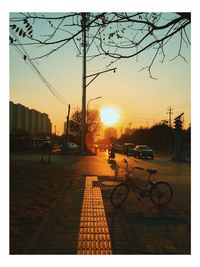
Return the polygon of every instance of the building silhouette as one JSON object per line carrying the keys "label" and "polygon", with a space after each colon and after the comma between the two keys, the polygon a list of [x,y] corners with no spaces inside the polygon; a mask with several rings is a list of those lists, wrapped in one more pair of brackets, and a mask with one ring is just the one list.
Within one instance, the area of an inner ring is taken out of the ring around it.
{"label": "building silhouette", "polygon": [[48,114],[44,113],[42,113],[34,109],[30,109],[27,107],[18,103],[16,104],[11,101],[10,102],[10,134],[15,133],[24,132],[28,133],[32,135],[39,134],[51,134],[52,130],[52,124],[48,116]]}

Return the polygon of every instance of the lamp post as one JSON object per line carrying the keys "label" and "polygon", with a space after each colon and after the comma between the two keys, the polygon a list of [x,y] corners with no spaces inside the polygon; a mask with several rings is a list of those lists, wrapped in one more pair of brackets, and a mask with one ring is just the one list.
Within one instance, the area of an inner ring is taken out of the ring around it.
{"label": "lamp post", "polygon": [[89,108],[89,103],[94,100],[100,99],[103,97],[101,96],[98,97],[90,99],[87,103],[87,118],[86,122],[87,120],[87,126],[88,124],[88,118],[89,112],[88,114]]}
{"label": "lamp post", "polygon": [[100,99],[103,97],[101,96],[98,97],[90,99],[87,103],[87,110],[86,114],[87,113],[86,119],[87,131],[88,129],[88,124],[89,110],[89,103],[94,100]]}
{"label": "lamp post", "polygon": [[89,151],[95,153],[96,155],[96,152],[94,152],[93,141],[94,143],[93,137],[93,133],[92,136],[89,130],[89,103],[92,101],[97,100],[102,98],[102,96],[98,96],[100,97],[96,97],[91,99],[87,102],[86,119],[86,131],[87,129],[86,137],[85,135],[87,142],[86,140],[87,151],[87,153],[89,148]]}

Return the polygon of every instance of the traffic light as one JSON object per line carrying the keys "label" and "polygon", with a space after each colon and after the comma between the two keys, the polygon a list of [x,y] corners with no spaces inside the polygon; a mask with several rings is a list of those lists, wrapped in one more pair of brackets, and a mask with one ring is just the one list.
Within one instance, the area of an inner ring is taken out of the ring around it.
{"label": "traffic light", "polygon": [[176,130],[181,131],[182,129],[182,123],[181,119],[177,118],[179,119],[175,119],[174,121],[174,125]]}

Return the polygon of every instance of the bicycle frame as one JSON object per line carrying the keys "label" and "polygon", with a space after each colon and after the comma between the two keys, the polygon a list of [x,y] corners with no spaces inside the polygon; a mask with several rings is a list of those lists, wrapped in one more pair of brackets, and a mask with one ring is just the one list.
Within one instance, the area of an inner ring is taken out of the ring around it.
{"label": "bicycle frame", "polygon": [[[128,168],[128,163],[124,158],[124,162],[126,163],[126,178],[125,182],[127,182],[131,189],[133,186],[140,191],[149,191],[153,185],[155,183],[150,180],[150,179],[152,175],[153,174],[149,173],[149,176],[148,176],[146,184],[143,186],[139,186],[135,183],[135,179],[138,177],[131,176],[129,175],[133,174],[134,170],[138,169],[139,170],[144,170],[144,168],[138,167],[137,166],[132,168],[130,171]],[[130,179],[131,177],[131,181]]]}

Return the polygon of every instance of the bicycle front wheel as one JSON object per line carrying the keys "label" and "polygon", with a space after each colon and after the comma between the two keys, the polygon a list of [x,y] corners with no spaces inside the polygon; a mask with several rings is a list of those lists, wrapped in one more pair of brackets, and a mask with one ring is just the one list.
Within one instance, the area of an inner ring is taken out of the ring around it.
{"label": "bicycle front wheel", "polygon": [[157,183],[153,184],[150,194],[151,201],[155,204],[159,206],[163,206],[169,203],[171,200],[173,196],[173,190],[171,186],[166,182],[155,182]]}
{"label": "bicycle front wheel", "polygon": [[112,191],[111,193],[111,197],[110,197],[112,205],[117,206],[123,203],[126,199],[128,195],[129,191],[129,186],[125,183],[121,183],[115,187]]}

